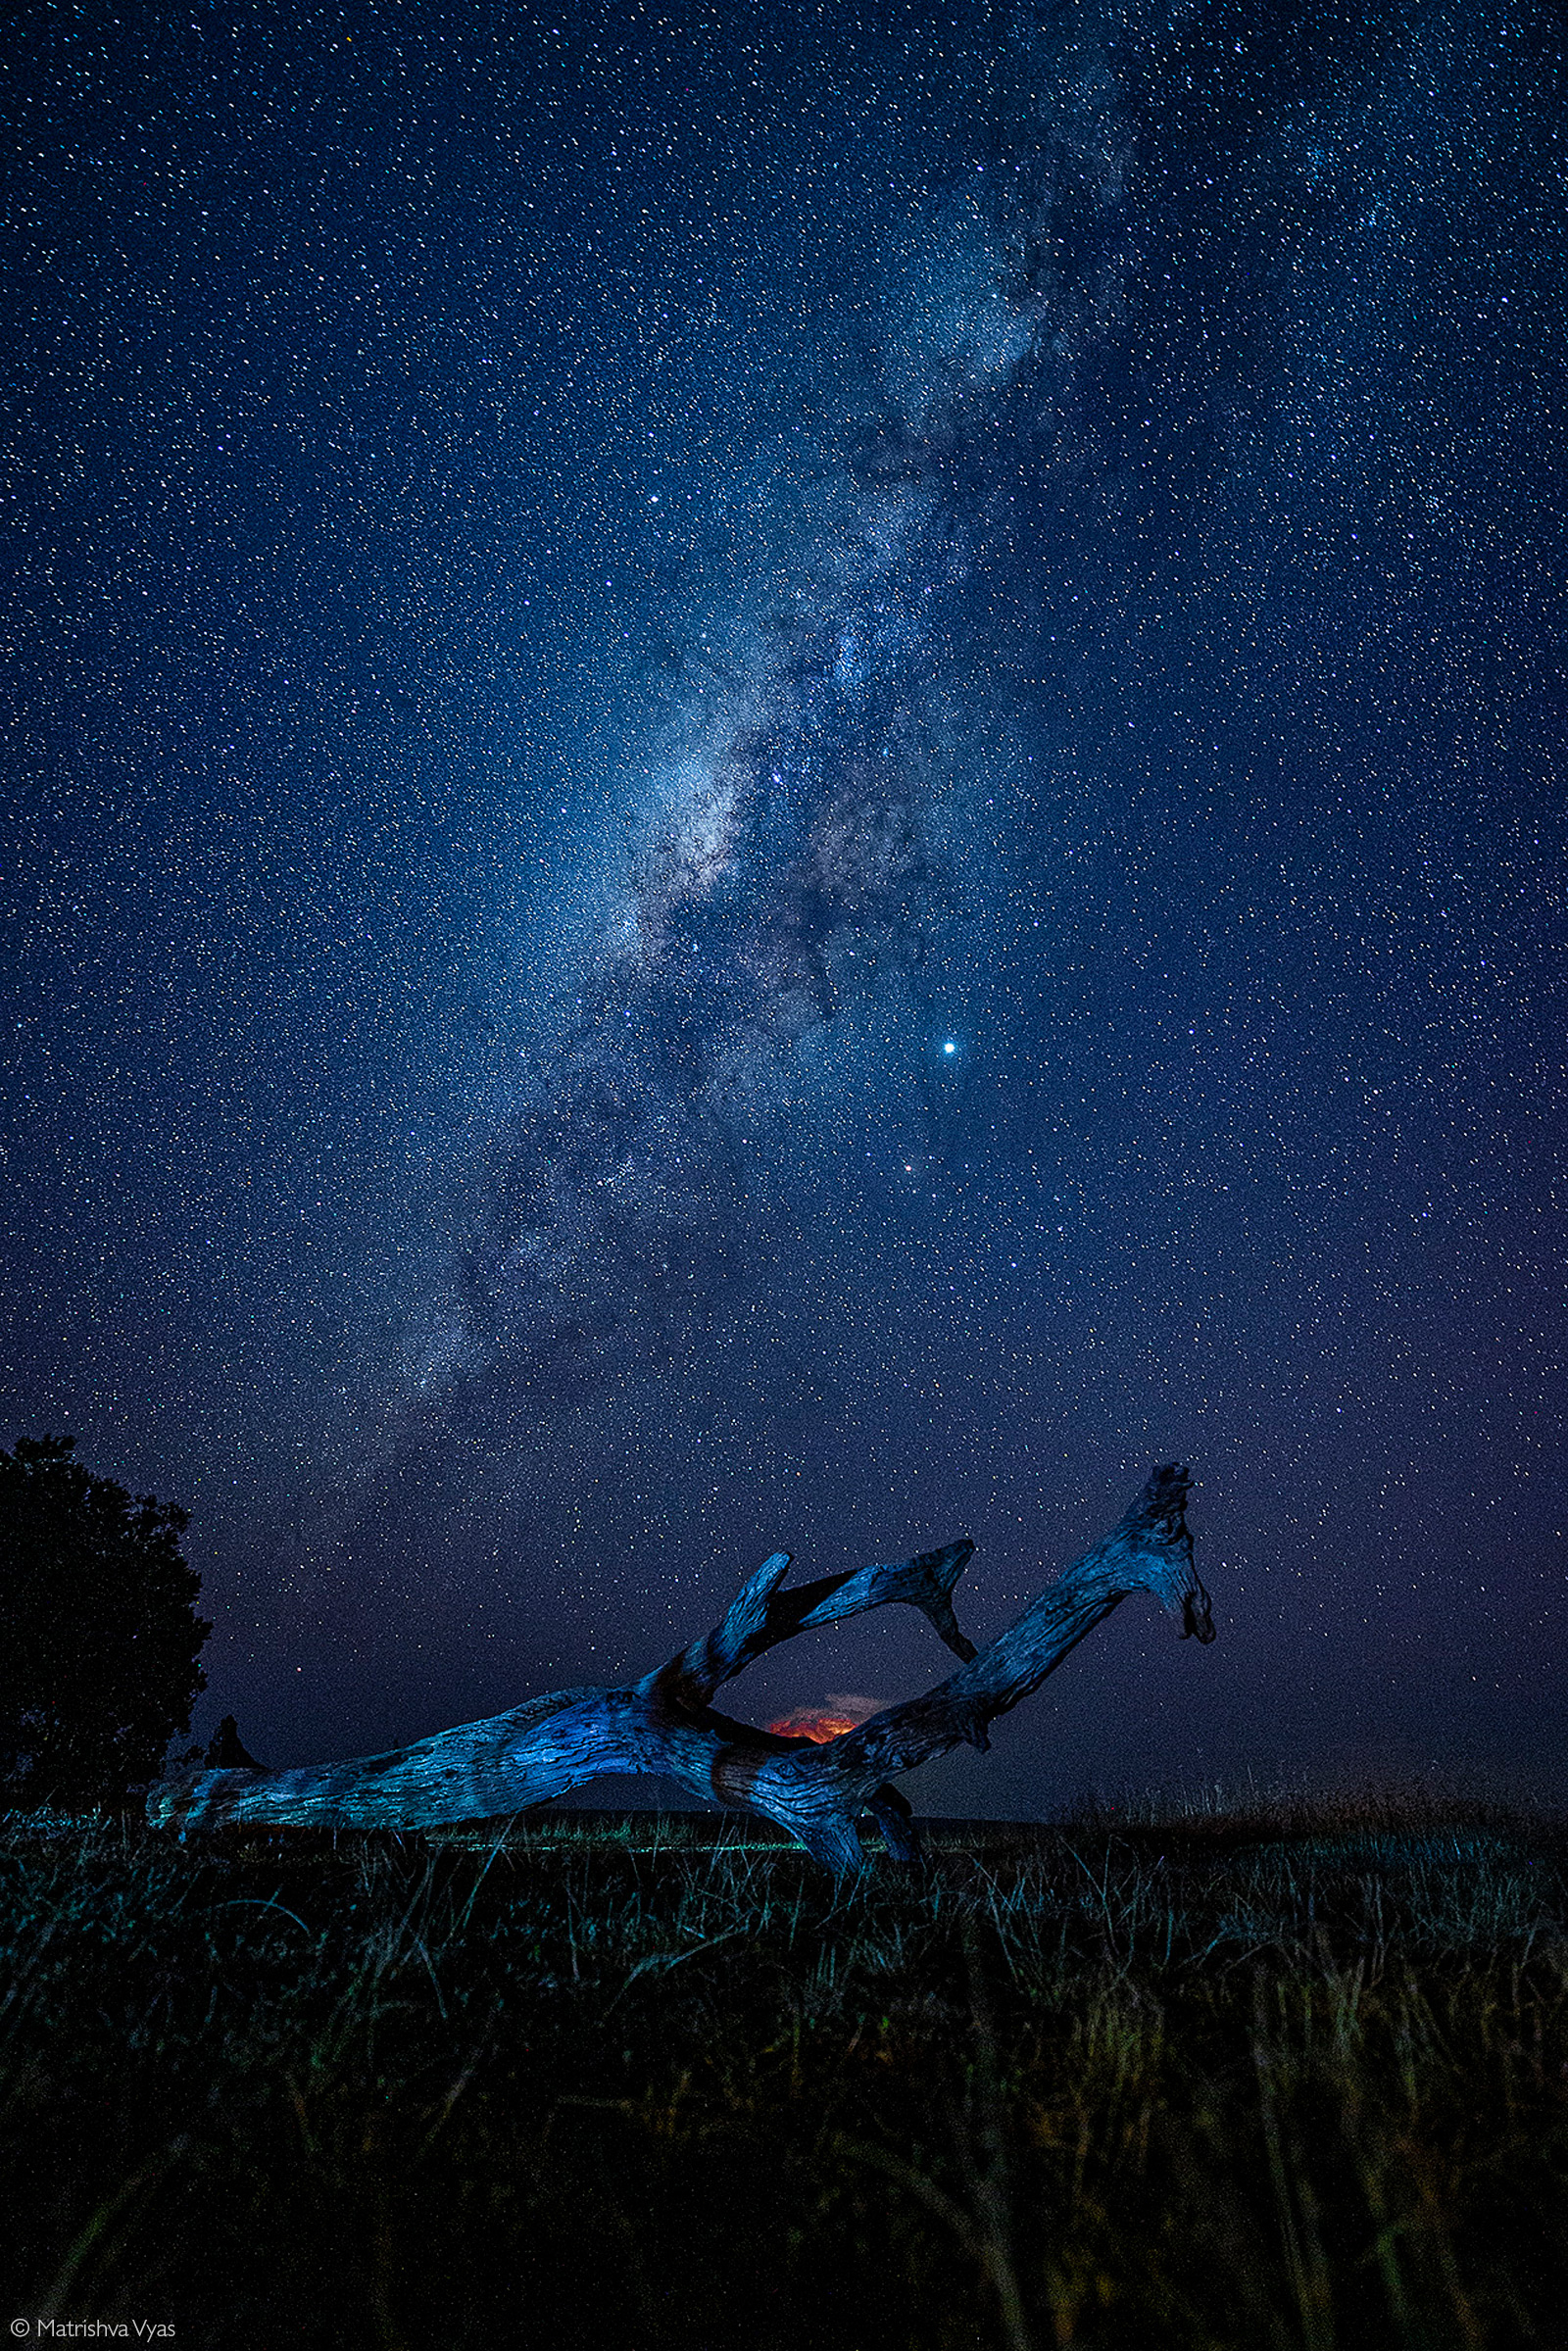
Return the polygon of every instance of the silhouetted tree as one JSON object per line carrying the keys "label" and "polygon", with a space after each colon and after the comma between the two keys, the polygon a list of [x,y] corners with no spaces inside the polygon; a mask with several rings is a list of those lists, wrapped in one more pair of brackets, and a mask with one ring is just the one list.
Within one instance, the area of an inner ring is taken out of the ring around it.
{"label": "silhouetted tree", "polygon": [[0,1800],[19,1805],[122,1799],[130,1784],[156,1779],[171,1736],[188,1728],[192,1699],[206,1685],[196,1659],[211,1628],[194,1613],[201,1581],[178,1547],[190,1514],[88,1472],[74,1457],[74,1439],[44,1436],[0,1451]]}
{"label": "silhouetted tree", "polygon": [[231,1713],[221,1719],[206,1749],[205,1769],[242,1769],[261,1770],[266,1768],[247,1750],[239,1735],[236,1718]]}

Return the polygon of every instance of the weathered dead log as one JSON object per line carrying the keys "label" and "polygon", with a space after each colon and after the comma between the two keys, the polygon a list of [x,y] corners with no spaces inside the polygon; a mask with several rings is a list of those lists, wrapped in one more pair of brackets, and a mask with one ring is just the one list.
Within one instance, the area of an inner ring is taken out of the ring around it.
{"label": "weathered dead log", "polygon": [[[563,1690],[384,1755],[284,1772],[217,1771],[151,1795],[150,1818],[181,1829],[229,1825],[418,1829],[527,1811],[606,1773],[658,1774],[704,1798],[782,1824],[822,1863],[840,1872],[860,1865],[857,1818],[869,1811],[896,1856],[913,1857],[908,1804],[887,1782],[966,1740],[986,1749],[990,1723],[1028,1696],[1105,1615],[1136,1591],[1151,1591],[1203,1643],[1213,1639],[1208,1597],[1196,1574],[1185,1516],[1188,1471],[1172,1464],[1158,1469],[1116,1528],[1041,1594],[1007,1631],[977,1652],[956,1626],[951,1594],[974,1548],[966,1540],[898,1562],[783,1591],[789,1555],[774,1553],[740,1592],[718,1626],[631,1688]],[[818,1743],[759,1730],[714,1711],[713,1693],[760,1654],[802,1632],[895,1602],[918,1607],[964,1664],[926,1695],[893,1705],[836,1739]]]}

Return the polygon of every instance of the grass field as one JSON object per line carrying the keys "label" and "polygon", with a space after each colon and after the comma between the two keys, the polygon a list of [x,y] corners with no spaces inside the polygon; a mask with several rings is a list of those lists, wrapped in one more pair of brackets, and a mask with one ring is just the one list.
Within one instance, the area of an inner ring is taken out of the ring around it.
{"label": "grass field", "polygon": [[567,1815],[512,1834],[434,1840],[276,1837],[183,1847],[132,1824],[11,1818],[4,1836],[5,2293],[0,2318],[175,2326],[179,2345],[553,2346],[644,2351],[970,2351],[971,2346],[1465,2347],[1568,2343],[1568,1836],[1554,1825],[1363,1804],[1076,1822],[1046,1830],[937,1823],[934,1856],[917,1876],[878,1860],[842,1890],[765,1829],[691,1819]]}

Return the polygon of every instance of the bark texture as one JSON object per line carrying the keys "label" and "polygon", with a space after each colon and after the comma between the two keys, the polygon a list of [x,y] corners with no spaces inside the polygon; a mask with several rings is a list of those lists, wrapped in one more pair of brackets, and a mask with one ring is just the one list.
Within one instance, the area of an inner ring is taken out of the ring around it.
{"label": "bark texture", "polygon": [[[697,1796],[778,1822],[825,1865],[840,1872],[860,1866],[859,1815],[870,1813],[894,1856],[912,1859],[916,1849],[907,1802],[888,1782],[966,1740],[985,1750],[991,1723],[1030,1694],[1103,1617],[1134,1592],[1149,1591],[1180,1620],[1182,1636],[1213,1640],[1208,1596],[1197,1576],[1186,1519],[1187,1469],[1161,1466],[1113,1531],[1048,1587],[1013,1625],[978,1652],[957,1627],[951,1594],[974,1548],[966,1539],[900,1562],[784,1590],[790,1556],[774,1553],[738,1593],[720,1624],[631,1688],[563,1690],[387,1754],[288,1771],[220,1770],[151,1795],[150,1818],[180,1830],[237,1825],[419,1829],[528,1811],[606,1772],[669,1777]],[[821,1744],[770,1733],[728,1719],[710,1703],[719,1689],[762,1653],[801,1633],[895,1602],[919,1608],[962,1665],[942,1684]]]}

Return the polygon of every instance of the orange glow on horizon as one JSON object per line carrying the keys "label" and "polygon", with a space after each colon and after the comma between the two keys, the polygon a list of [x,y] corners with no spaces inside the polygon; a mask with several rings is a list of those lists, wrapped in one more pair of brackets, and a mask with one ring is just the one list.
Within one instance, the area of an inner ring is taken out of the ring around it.
{"label": "orange glow on horizon", "polygon": [[769,1723],[766,1728],[775,1735],[807,1739],[816,1743],[823,1743],[857,1727],[856,1720],[846,1716],[802,1709]]}

